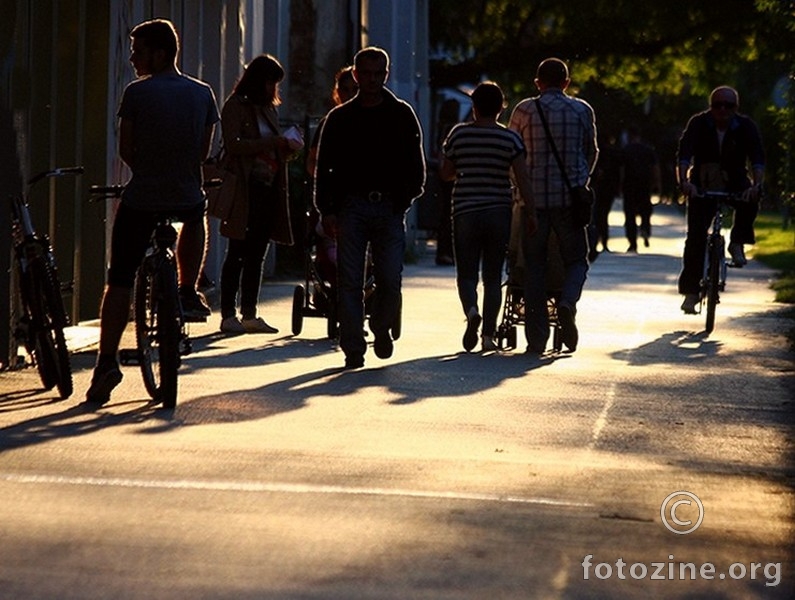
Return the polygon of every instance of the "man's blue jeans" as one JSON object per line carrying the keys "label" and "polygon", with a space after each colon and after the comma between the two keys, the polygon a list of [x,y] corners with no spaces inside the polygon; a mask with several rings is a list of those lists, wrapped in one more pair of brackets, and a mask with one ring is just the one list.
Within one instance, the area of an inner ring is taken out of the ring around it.
{"label": "man's blue jeans", "polygon": [[364,289],[368,243],[372,254],[375,288],[369,322],[371,331],[377,336],[386,335],[396,322],[401,306],[401,290],[403,263],[405,248],[405,231],[404,214],[394,214],[392,203],[388,201],[370,202],[365,198],[349,197],[337,217],[338,235],[337,263],[338,267],[338,313],[340,324],[340,346],[346,356],[363,356],[366,350],[363,326],[364,322]]}
{"label": "man's blue jeans", "polygon": [[538,210],[538,230],[531,236],[524,235],[523,244],[525,263],[524,293],[526,306],[525,321],[525,330],[528,348],[534,351],[543,351],[549,336],[549,325],[547,303],[547,290],[547,272],[549,240],[550,232],[554,231],[558,239],[558,245],[564,269],[559,305],[565,305],[575,311],[586,279],[588,268],[587,254],[588,250],[587,234],[584,227],[575,225],[570,207]]}
{"label": "man's blue jeans", "polygon": [[502,296],[501,283],[511,226],[511,208],[507,206],[503,208],[495,208],[470,212],[455,216],[453,224],[454,245],[457,288],[464,314],[472,307],[478,308],[477,288],[479,281],[479,270],[482,275],[483,289],[483,335],[493,336],[496,330]]}

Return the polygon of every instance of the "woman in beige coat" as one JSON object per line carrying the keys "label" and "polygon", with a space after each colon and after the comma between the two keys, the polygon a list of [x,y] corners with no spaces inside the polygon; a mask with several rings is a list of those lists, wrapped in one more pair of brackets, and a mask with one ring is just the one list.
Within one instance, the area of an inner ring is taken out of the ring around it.
{"label": "woman in beige coat", "polygon": [[[260,55],[251,61],[223,106],[221,120],[228,165],[237,178],[234,199],[228,218],[221,222],[220,233],[229,240],[221,277],[221,331],[229,333],[278,333],[277,329],[256,315],[261,282],[263,262],[269,242],[292,245],[293,239],[290,222],[287,188],[287,158],[292,151],[278,124],[277,107],[280,103],[279,82],[284,78],[284,70],[277,60],[269,55]],[[238,293],[241,314],[239,319],[236,308]]]}

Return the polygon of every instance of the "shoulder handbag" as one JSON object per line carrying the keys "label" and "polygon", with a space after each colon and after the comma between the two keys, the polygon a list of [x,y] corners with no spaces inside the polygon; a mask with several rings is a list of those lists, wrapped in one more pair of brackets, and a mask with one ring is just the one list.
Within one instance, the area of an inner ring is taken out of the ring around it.
{"label": "shoulder handbag", "polygon": [[572,186],[550,131],[549,126],[541,106],[540,99],[536,98],[534,101],[540,118],[543,125],[547,142],[551,149],[557,162],[566,185],[569,190],[572,206],[572,212],[575,223],[579,226],[586,226],[591,222],[592,208],[594,201],[594,191],[586,185],[578,186]]}
{"label": "shoulder handbag", "polygon": [[233,204],[236,190],[237,176],[229,167],[225,149],[222,147],[217,154],[208,158],[203,165],[203,176],[206,188],[207,208],[208,215],[224,220],[228,218]]}

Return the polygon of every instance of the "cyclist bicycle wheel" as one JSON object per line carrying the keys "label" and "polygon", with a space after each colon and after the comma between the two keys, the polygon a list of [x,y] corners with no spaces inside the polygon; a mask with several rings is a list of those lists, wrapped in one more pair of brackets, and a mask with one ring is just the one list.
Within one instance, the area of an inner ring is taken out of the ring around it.
{"label": "cyclist bicycle wheel", "polygon": [[33,346],[32,351],[42,383],[47,390],[57,387],[61,399],[67,399],[73,393],[73,384],[69,352],[65,341],[64,328],[68,324],[57,277],[52,267],[39,260],[35,260],[30,265],[29,278],[25,286],[33,338]]}
{"label": "cyclist bicycle wheel", "polygon": [[724,251],[722,240],[709,239],[709,255],[708,272],[706,284],[706,316],[705,331],[710,334],[714,328],[716,308],[719,298],[719,290],[721,270],[721,257]]}
{"label": "cyclist bicycle wheel", "polygon": [[172,408],[176,405],[177,389],[177,372],[179,365],[180,318],[176,272],[172,263],[160,265],[147,261],[138,271],[135,282],[134,295],[134,314],[138,355],[145,386],[152,399],[163,404],[164,408]]}

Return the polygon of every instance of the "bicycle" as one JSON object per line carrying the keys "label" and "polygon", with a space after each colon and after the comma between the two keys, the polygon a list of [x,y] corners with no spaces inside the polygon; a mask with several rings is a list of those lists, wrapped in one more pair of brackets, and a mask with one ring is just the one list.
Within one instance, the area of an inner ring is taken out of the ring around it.
{"label": "bicycle", "polygon": [[[178,235],[170,216],[161,213],[153,230],[149,247],[136,272],[133,291],[133,318],[135,325],[136,349],[120,349],[119,356],[121,364],[140,366],[145,387],[151,398],[168,410],[176,407],[178,382],[177,373],[181,363],[181,357],[192,353],[192,345],[187,329],[187,322],[205,322],[206,318],[185,318],[179,296],[175,246]],[[107,186],[90,186],[91,194],[97,199],[120,198],[125,185]]]}
{"label": "bicycle", "polygon": [[39,173],[27,181],[27,194],[11,197],[12,219],[12,236],[21,314],[17,321],[14,338],[26,348],[33,360],[45,389],[57,388],[61,399],[67,399],[73,392],[72,374],[69,354],[64,331],[70,324],[61,292],[69,288],[60,283],[54,254],[48,236],[37,232],[33,223],[29,203],[32,187],[44,178],[83,174],[82,166],[63,168],[57,168]]}
{"label": "bicycle", "polygon": [[727,267],[736,267],[733,261],[727,262],[725,254],[726,248],[725,238],[722,233],[724,211],[729,202],[742,200],[741,194],[715,191],[703,191],[698,194],[699,198],[716,201],[716,208],[707,233],[707,240],[704,257],[703,272],[700,284],[698,312],[706,305],[705,331],[710,334],[714,329],[716,309],[717,305],[720,301],[720,293],[725,290],[727,274]]}

